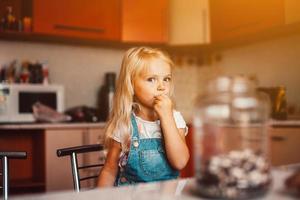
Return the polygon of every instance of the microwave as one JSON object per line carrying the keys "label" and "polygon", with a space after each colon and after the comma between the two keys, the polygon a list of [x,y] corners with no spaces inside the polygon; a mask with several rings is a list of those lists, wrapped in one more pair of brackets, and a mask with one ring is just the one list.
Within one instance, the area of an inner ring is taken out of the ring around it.
{"label": "microwave", "polygon": [[64,112],[64,90],[63,86],[57,85],[28,84],[0,84],[0,123],[29,122],[34,122],[35,120],[33,114],[32,107],[34,103],[39,102],[59,112]]}

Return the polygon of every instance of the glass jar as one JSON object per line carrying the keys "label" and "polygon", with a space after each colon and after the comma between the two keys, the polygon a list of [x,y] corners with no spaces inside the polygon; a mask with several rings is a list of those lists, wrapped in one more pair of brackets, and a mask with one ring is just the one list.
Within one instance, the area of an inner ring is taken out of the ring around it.
{"label": "glass jar", "polygon": [[213,198],[242,199],[254,197],[265,193],[268,189],[271,182],[269,157],[268,152],[268,140],[267,127],[269,116],[270,104],[267,96],[256,91],[256,85],[247,78],[240,76],[228,77],[230,76],[220,76],[209,82],[203,95],[197,99],[193,123],[195,130],[194,138],[195,168],[195,172],[197,183],[197,193],[203,196]]}

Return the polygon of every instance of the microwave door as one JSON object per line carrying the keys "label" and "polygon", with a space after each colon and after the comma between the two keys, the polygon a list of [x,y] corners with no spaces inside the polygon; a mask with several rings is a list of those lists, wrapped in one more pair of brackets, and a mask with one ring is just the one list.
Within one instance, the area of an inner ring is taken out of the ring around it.
{"label": "microwave door", "polygon": [[22,114],[32,113],[32,106],[37,102],[39,102],[52,108],[55,110],[57,110],[57,103],[56,98],[57,100],[56,93],[54,92],[20,92],[19,95],[19,103],[18,107],[19,109],[19,113]]}
{"label": "microwave door", "polygon": [[18,121],[34,121],[32,106],[37,102],[39,102],[52,108],[56,110],[57,110],[57,93],[55,92],[35,92],[29,91],[31,92],[21,91],[23,92],[19,92],[18,112],[20,119],[19,117]]}

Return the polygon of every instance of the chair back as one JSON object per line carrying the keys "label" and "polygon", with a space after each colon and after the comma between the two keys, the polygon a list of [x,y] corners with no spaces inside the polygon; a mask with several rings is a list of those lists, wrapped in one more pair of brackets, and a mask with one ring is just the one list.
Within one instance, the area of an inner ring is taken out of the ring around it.
{"label": "chair back", "polygon": [[[85,169],[96,168],[100,168],[104,165],[103,163],[91,164],[84,164],[80,166],[78,164],[77,154],[96,152],[99,151],[99,152],[103,150],[104,149],[103,145],[97,144],[93,144],[91,145],[86,145],[71,147],[59,149],[57,149],[57,156],[60,157],[66,156],[70,156],[72,175],[73,179],[74,191],[79,192],[81,188],[81,186],[80,182],[85,180],[94,179],[98,178],[99,173],[95,174],[96,175],[81,177],[80,174],[80,170]],[[97,171],[100,172],[100,169]]]}
{"label": "chair back", "polygon": [[14,151],[16,152],[8,151],[1,151],[0,154],[0,158],[2,165],[2,172],[1,170],[0,175],[2,178],[2,184],[0,187],[2,190],[3,194],[3,198],[4,200],[8,199],[9,191],[9,160],[12,159],[25,159],[27,158],[27,154],[26,152]]}

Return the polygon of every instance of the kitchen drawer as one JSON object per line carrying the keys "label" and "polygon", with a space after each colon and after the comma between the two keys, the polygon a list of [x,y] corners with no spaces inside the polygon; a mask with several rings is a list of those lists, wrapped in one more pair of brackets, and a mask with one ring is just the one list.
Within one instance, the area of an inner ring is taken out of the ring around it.
{"label": "kitchen drawer", "polygon": [[281,128],[276,128],[276,127],[270,129],[270,147],[271,161],[274,166],[290,164],[295,163],[300,163],[299,146],[300,148],[300,127],[298,128],[291,128],[287,127]]}

